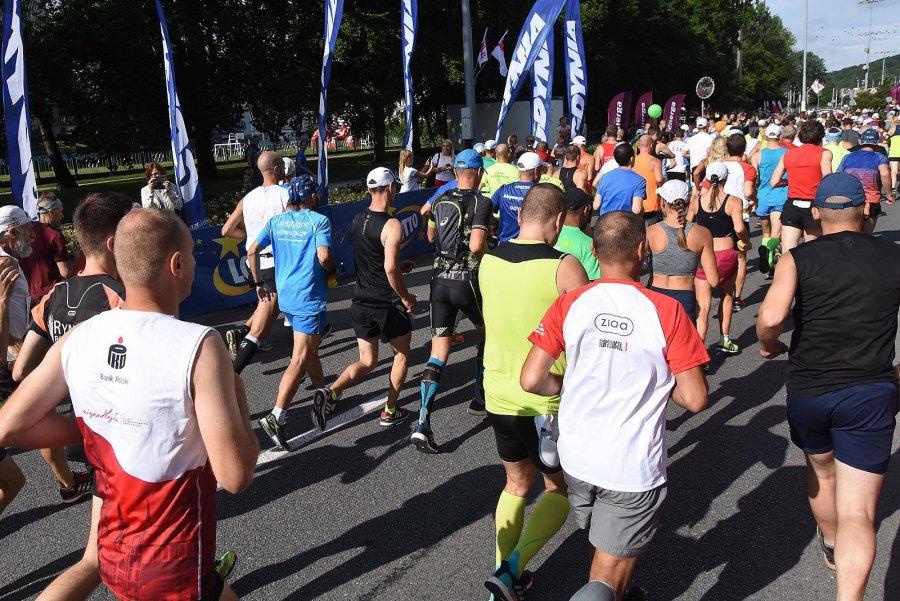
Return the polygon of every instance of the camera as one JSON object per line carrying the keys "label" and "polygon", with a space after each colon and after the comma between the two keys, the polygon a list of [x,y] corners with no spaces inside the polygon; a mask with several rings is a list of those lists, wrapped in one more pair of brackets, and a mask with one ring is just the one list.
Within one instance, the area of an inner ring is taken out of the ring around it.
{"label": "camera", "polygon": [[160,190],[164,188],[165,178],[163,177],[155,177],[151,179],[151,189]]}

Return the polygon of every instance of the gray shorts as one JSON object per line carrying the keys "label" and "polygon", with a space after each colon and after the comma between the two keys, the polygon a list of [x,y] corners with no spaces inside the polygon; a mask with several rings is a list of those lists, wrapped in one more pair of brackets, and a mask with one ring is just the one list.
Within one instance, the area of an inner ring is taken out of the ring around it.
{"label": "gray shorts", "polygon": [[267,289],[270,294],[274,294],[277,293],[275,278],[275,267],[263,268],[259,270],[260,283]]}
{"label": "gray shorts", "polygon": [[621,492],[606,489],[584,482],[566,473],[565,478],[568,485],[568,497],[576,522],[581,529],[589,529],[589,540],[594,547],[613,556],[627,558],[639,556],[648,546],[657,531],[659,510],[667,495],[667,484],[645,492]]}

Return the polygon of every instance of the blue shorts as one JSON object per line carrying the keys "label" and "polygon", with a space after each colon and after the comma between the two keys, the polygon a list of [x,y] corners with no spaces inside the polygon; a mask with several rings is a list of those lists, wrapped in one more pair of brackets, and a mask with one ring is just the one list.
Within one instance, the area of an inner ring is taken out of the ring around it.
{"label": "blue shorts", "polygon": [[861,384],[811,397],[803,397],[789,394],[787,398],[787,411],[792,441],[807,454],[822,454],[833,450],[835,458],[845,464],[864,471],[879,474],[886,473],[891,452],[893,435],[896,422],[895,416],[900,408],[897,383],[887,382]]}
{"label": "blue shorts", "polygon": [[327,321],[327,312],[323,311],[317,314],[297,316],[285,313],[285,318],[289,321],[294,332],[310,335],[320,335]]}
{"label": "blue shorts", "polygon": [[759,217],[769,217],[772,212],[783,212],[784,203],[776,204],[774,205],[765,203],[760,201],[755,211],[756,215]]}
{"label": "blue shorts", "polygon": [[692,290],[679,290],[659,288],[654,286],[648,286],[649,289],[670,297],[678,301],[684,308],[689,317],[692,321],[696,321],[697,317],[697,308],[695,292]]}

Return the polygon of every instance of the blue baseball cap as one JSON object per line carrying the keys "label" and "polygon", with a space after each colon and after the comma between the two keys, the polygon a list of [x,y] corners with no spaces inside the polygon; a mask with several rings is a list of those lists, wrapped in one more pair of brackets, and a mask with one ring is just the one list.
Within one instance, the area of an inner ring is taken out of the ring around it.
{"label": "blue baseball cap", "polygon": [[483,158],[479,153],[472,149],[466,149],[457,154],[454,163],[454,168],[465,169],[479,169],[484,167]]}
{"label": "blue baseball cap", "polygon": [[308,198],[319,190],[318,183],[308,174],[293,178],[289,183],[289,203],[296,204]]}
{"label": "blue baseball cap", "polygon": [[860,206],[866,202],[865,192],[859,179],[847,173],[832,173],[824,177],[819,184],[814,201],[814,206],[831,209],[841,209]]}
{"label": "blue baseball cap", "polygon": [[860,144],[865,145],[877,145],[879,141],[880,136],[877,130],[873,128],[871,128],[863,131],[860,135]]}

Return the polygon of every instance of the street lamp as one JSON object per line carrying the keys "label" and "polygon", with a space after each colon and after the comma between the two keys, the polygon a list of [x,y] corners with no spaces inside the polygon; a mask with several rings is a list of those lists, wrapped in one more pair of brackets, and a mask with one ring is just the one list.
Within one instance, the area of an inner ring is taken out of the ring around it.
{"label": "street lamp", "polygon": [[869,84],[869,67],[871,51],[872,21],[874,4],[883,0],[858,0],[858,4],[865,5],[863,4],[868,4],[870,9],[867,46],[865,50],[866,58],[864,88],[868,90]]}

